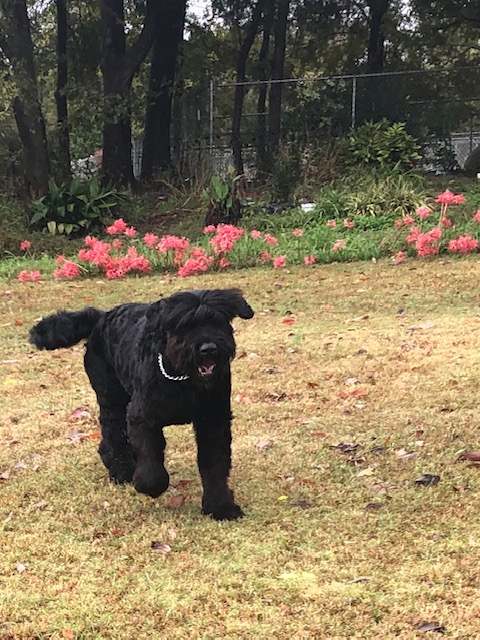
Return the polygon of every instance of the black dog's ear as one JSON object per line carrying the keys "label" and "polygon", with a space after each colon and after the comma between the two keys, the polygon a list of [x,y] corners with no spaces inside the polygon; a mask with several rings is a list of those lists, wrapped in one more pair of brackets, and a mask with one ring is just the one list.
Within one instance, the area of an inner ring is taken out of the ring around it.
{"label": "black dog's ear", "polygon": [[243,296],[242,290],[235,288],[223,290],[228,302],[229,309],[231,312],[231,319],[237,316],[243,319],[250,319],[254,316],[254,312]]}

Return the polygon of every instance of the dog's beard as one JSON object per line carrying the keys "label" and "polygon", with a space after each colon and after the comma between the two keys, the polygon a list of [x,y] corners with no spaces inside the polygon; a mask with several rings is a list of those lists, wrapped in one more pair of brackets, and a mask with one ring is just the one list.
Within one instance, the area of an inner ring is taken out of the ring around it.
{"label": "dog's beard", "polygon": [[165,353],[174,370],[176,375],[188,375],[191,380],[195,381],[204,386],[211,386],[228,371],[229,365],[235,354],[235,346],[233,340],[229,339],[221,340],[218,335],[214,337],[217,348],[215,354],[210,354],[202,355],[199,351],[197,344],[185,342],[179,342],[174,336],[168,341]]}

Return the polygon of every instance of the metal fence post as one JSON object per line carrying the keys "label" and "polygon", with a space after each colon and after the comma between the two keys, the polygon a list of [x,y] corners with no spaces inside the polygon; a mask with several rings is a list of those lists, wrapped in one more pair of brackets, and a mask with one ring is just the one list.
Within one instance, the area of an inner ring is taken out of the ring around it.
{"label": "metal fence post", "polygon": [[352,91],[351,114],[351,128],[353,129],[355,128],[356,120],[356,104],[357,82],[357,76],[353,76],[352,81]]}
{"label": "metal fence post", "polygon": [[209,123],[209,147],[210,159],[213,165],[213,155],[214,133],[214,82],[212,78],[210,81],[210,86]]}

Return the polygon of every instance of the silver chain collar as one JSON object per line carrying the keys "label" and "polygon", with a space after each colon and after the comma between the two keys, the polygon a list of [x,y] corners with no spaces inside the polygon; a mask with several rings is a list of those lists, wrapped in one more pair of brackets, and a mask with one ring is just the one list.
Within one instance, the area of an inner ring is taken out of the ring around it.
{"label": "silver chain collar", "polygon": [[164,377],[169,380],[174,381],[184,381],[190,378],[188,375],[176,376],[169,375],[166,371],[163,362],[163,357],[161,353],[158,353],[158,364],[161,372]]}

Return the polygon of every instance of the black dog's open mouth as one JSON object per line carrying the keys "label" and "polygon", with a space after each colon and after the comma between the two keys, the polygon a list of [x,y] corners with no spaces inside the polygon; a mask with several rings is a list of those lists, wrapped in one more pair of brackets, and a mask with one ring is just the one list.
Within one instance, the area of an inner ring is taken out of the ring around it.
{"label": "black dog's open mouth", "polygon": [[216,367],[216,363],[213,361],[205,361],[205,362],[199,365],[198,367],[198,371],[201,377],[207,377],[212,376],[214,372]]}

